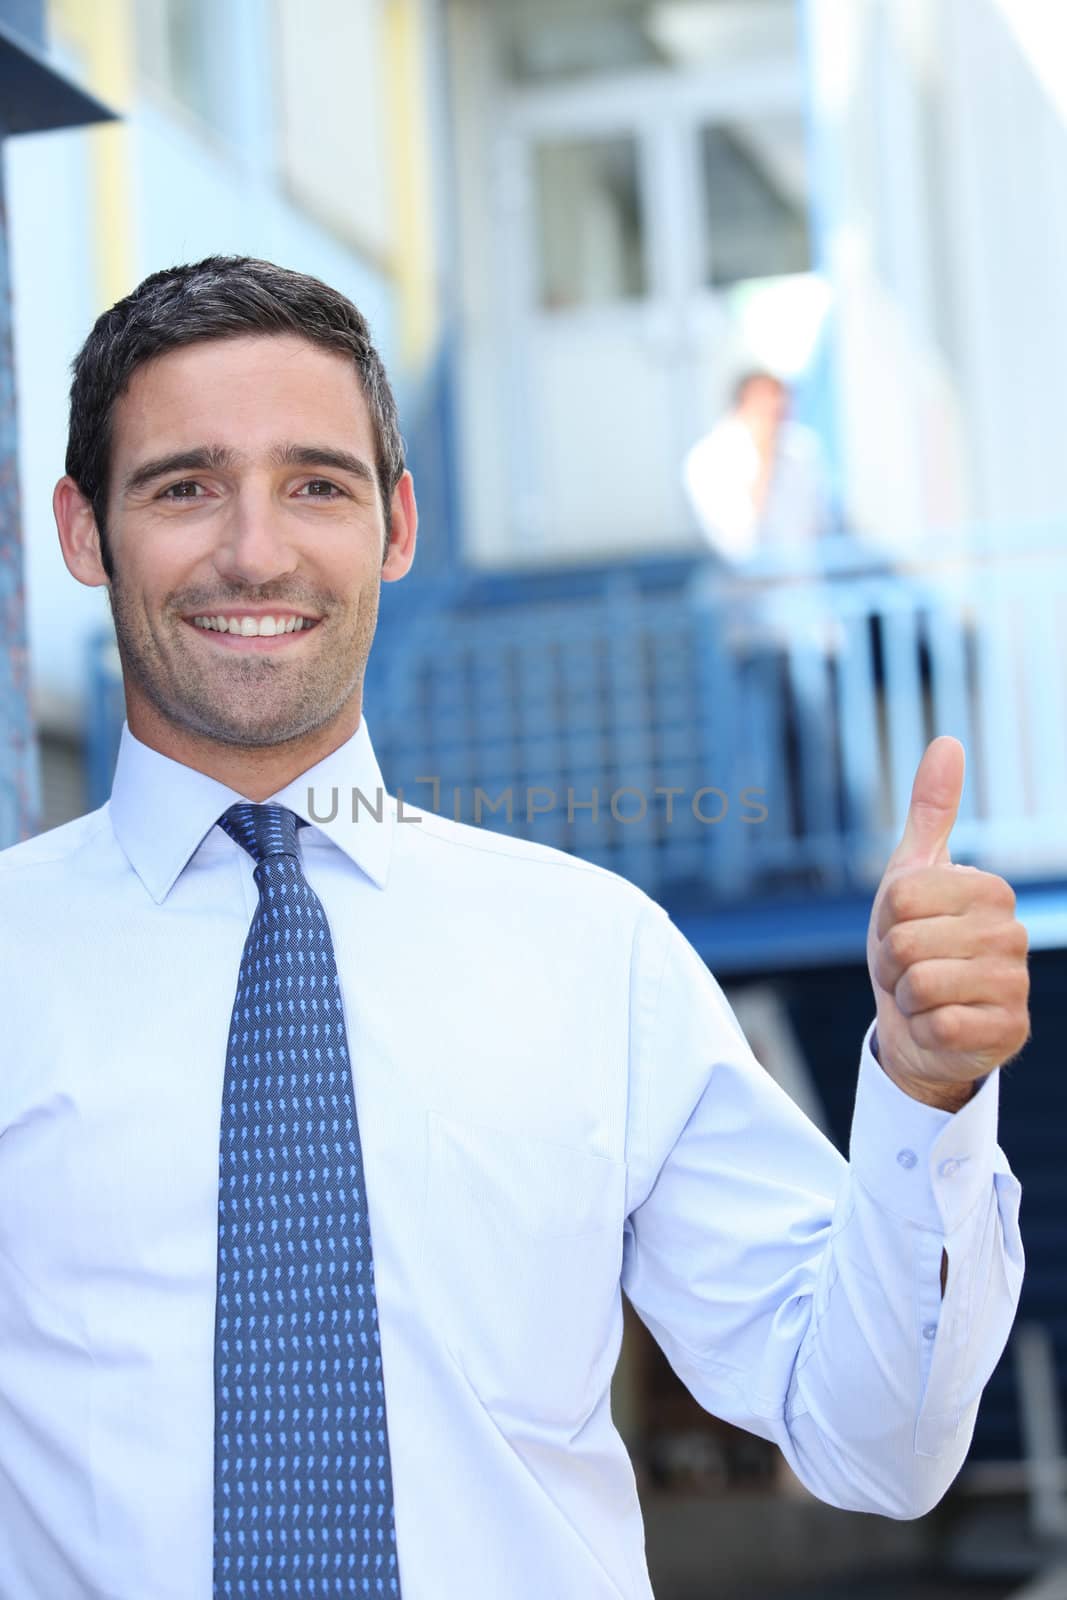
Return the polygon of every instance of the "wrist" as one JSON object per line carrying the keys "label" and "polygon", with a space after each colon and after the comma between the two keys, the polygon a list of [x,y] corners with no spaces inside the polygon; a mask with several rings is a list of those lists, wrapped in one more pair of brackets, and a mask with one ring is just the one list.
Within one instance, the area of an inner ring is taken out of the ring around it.
{"label": "wrist", "polygon": [[879,1053],[876,1027],[872,1033],[870,1043],[872,1053],[882,1070],[901,1091],[921,1103],[952,1113],[957,1112],[972,1099],[983,1079],[963,1083],[917,1078],[900,1072]]}

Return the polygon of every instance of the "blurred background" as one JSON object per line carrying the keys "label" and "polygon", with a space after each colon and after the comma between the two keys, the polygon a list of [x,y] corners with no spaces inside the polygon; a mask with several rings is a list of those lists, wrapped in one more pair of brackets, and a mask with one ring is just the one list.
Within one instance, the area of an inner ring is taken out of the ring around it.
{"label": "blurred background", "polygon": [[326,279],[366,313],[397,390],[421,511],[418,560],[404,585],[386,585],[364,706],[387,784],[420,805],[576,852],[628,876],[660,901],[724,984],[759,1058],[843,1150],[847,1145],[860,1041],[872,1011],[863,947],[871,894],[903,823],[912,776],[928,738],[949,731],[966,744],[969,775],[953,853],[1011,877],[1031,937],[1034,1039],[1001,1082],[1001,1141],[1022,1184],[1028,1272],[1017,1328],[984,1399],[969,1463],[942,1506],[916,1524],[836,1512],[811,1500],[770,1445],[722,1425],[699,1409],[631,1310],[612,1399],[645,1507],[650,1572],[660,1600],[1067,1594],[1067,1478],[1062,1415],[1067,1392],[1067,1197],[1062,1146],[1067,975],[1067,513],[1060,380],[1067,358],[1067,13],[1058,0],[272,0],[0,0],[0,708],[0,848],[105,803],[125,710],[105,592],[72,581],[61,559],[50,494],[64,467],[70,362],[97,315],[154,270],[217,253],[258,255]]}

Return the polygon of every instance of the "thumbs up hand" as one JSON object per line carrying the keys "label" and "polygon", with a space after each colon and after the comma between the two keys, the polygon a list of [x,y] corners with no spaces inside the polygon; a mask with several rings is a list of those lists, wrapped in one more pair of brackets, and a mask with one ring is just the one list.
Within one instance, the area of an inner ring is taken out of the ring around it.
{"label": "thumbs up hand", "polygon": [[964,750],[958,741],[945,735],[930,743],[917,770],[904,834],[887,865],[872,907],[867,944],[868,965],[877,1005],[877,1056],[884,1070],[907,1094],[953,1112],[970,1099],[977,1081],[1015,1055],[1029,1038],[1027,933],[1015,916],[1015,895],[1003,877],[951,862],[948,840],[959,809],[964,777]]}

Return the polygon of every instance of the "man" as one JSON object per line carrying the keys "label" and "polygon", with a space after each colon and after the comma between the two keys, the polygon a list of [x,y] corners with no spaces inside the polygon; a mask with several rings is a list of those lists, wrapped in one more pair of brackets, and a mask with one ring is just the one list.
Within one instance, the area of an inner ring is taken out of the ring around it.
{"label": "man", "polygon": [[[835,764],[821,695],[809,693],[812,677],[796,670],[797,657],[809,652],[818,660],[841,649],[841,625],[831,614],[828,591],[819,583],[819,540],[832,531],[827,469],[818,435],[789,418],[791,395],[785,383],[769,371],[754,368],[736,379],[730,410],[688,453],[682,471],[689,503],[713,557],[696,572],[688,592],[697,609],[708,611],[708,625],[734,658],[736,742],[722,752],[722,761],[733,770],[758,775],[769,799],[771,825],[785,837],[804,836],[824,826],[828,795],[826,777]],[[813,677],[820,682],[821,661]]]}
{"label": "man", "polygon": [[682,470],[689,500],[703,534],[715,552],[731,565],[742,562],[765,549],[805,550],[830,530],[831,513],[826,466],[817,434],[789,418],[790,394],[786,385],[771,372],[752,369],[735,381],[730,411],[690,449]]}
{"label": "man", "polygon": [[908,827],[873,908],[870,943],[880,1064],[863,1041],[850,1168],[756,1064],[713,979],[658,906],[619,877],[553,851],[383,800],[360,692],[383,580],[401,579],[414,558],[417,512],[387,381],[358,311],[324,284],[255,259],[217,258],[155,274],[98,320],[75,363],[67,464],[53,499],[64,561],[79,582],[107,586],[124,673],[127,717],[108,804],[0,855],[0,948],[6,1045],[0,1097],[0,1594],[175,1600],[214,1595],[403,1595],[408,1600],[649,1600],[636,1481],[609,1412],[625,1291],[693,1393],[708,1409],[778,1443],[804,1481],[833,1504],[913,1518],[937,1502],[963,1462],[982,1388],[1005,1343],[1019,1291],[1018,1187],[995,1143],[998,1068],[1027,1037],[1025,940],[1003,880],[948,864],[947,842],[962,779],[960,746],[939,740],[920,768]]}

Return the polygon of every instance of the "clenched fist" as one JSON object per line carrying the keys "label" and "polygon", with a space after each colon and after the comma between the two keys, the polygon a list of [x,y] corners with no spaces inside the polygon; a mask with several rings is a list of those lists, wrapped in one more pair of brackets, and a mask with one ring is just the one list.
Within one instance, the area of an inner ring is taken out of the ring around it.
{"label": "clenched fist", "polygon": [[867,940],[868,964],[877,1005],[877,1056],[883,1068],[905,1092],[926,1103],[954,1111],[970,1099],[977,1081],[1018,1053],[1029,1036],[1027,933],[1015,915],[1015,895],[1005,879],[976,868],[952,864],[947,843],[959,809],[964,777],[964,750],[958,740],[944,735],[930,743],[916,773],[905,831],[887,866],[873,904]]}

